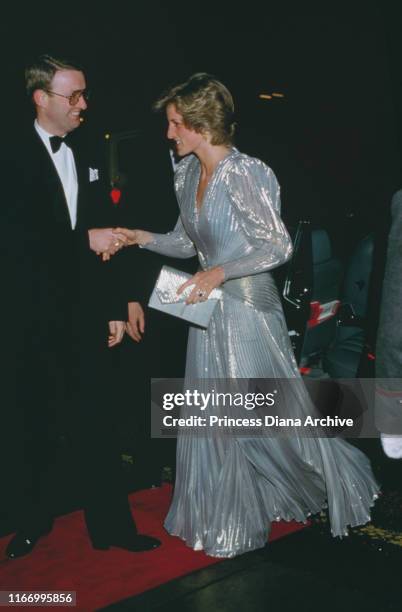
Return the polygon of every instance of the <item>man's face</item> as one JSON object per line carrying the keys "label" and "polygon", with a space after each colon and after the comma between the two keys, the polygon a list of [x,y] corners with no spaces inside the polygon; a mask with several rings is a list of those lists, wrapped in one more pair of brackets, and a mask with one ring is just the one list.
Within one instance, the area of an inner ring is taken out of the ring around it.
{"label": "man's face", "polygon": [[81,95],[75,104],[71,105],[67,97],[71,96],[74,92],[80,92],[86,90],[86,85],[85,78],[82,72],[74,70],[59,70],[55,74],[49,87],[45,95],[43,103],[40,107],[40,112],[45,122],[47,130],[53,134],[61,136],[76,129],[80,124],[80,113],[87,108],[87,104]]}

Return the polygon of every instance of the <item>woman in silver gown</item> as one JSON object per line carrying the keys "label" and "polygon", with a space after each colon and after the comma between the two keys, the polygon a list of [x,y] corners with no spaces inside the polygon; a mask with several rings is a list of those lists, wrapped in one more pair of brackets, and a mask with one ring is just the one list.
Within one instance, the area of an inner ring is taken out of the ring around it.
{"label": "woman in silver gown", "polygon": [[[221,286],[224,290],[207,329],[190,327],[185,379],[300,378],[290,343],[279,298],[270,270],[284,263],[292,253],[291,241],[280,217],[280,191],[274,172],[261,161],[241,153],[232,146],[233,125],[233,103],[230,93],[220,82],[206,74],[198,74],[169,91],[157,103],[158,109],[166,109],[169,126],[167,137],[175,141],[178,154],[183,157],[175,174],[175,188],[180,210],[179,220],[173,231],[165,235],[155,234],[142,230],[124,230],[130,242],[168,256],[187,258],[197,254],[201,269],[187,284],[195,285],[187,301],[192,304],[206,299],[213,288]],[[332,533],[336,536],[347,535],[347,527],[366,523],[378,489],[367,458],[359,450],[340,439],[296,436],[282,438],[229,436],[225,433],[212,436],[179,435],[177,453],[177,476],[172,503],[165,524],[167,531],[184,539],[189,546],[215,557],[230,557],[265,546],[272,520],[301,521],[328,505]],[[293,417],[305,415],[312,403],[301,380],[292,407]]]}

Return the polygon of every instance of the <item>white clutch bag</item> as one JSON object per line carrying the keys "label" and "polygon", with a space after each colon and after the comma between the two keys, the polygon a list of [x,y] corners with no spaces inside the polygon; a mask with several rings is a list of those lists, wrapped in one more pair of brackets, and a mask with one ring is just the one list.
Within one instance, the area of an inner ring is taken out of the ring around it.
{"label": "white clutch bag", "polygon": [[186,304],[185,301],[193,289],[192,285],[188,287],[179,295],[177,295],[177,289],[189,279],[191,275],[167,266],[163,266],[157,280],[149,301],[149,306],[164,313],[172,315],[204,328],[207,328],[214,310],[219,300],[222,296],[222,289],[214,289],[210,294],[207,300],[196,304]]}

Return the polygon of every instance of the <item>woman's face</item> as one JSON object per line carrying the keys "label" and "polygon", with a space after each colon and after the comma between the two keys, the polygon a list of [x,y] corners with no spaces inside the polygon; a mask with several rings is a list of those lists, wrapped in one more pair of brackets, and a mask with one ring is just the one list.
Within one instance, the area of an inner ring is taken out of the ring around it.
{"label": "woman's face", "polygon": [[200,146],[204,146],[206,142],[203,135],[185,126],[182,115],[177,112],[175,105],[171,104],[166,108],[168,124],[167,138],[172,140],[175,142],[177,154],[180,156],[184,156],[192,153],[196,153]]}

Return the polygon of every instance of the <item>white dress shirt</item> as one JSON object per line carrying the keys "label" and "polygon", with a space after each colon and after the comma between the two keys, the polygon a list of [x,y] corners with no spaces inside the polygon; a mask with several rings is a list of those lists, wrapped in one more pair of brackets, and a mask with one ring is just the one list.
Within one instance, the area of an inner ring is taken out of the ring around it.
{"label": "white dress shirt", "polygon": [[45,131],[35,119],[35,128],[44,144],[54,164],[62,184],[67,203],[72,229],[75,229],[77,217],[78,182],[74,157],[72,150],[64,143],[62,143],[59,150],[55,153],[53,153],[49,140],[52,135]]}

